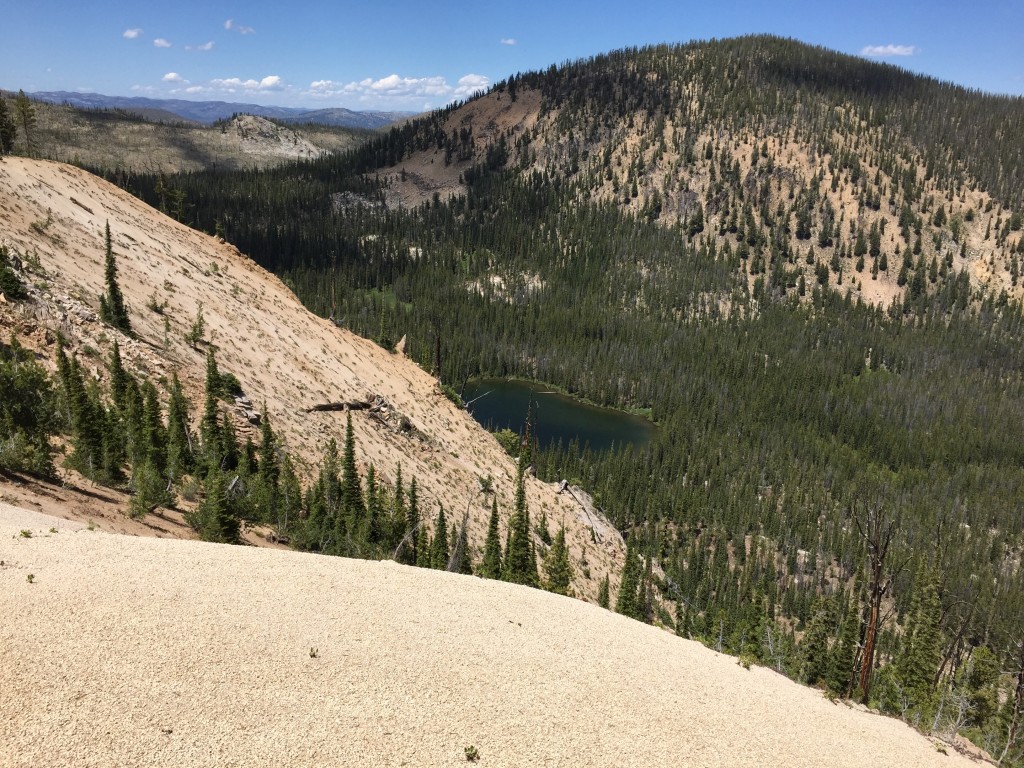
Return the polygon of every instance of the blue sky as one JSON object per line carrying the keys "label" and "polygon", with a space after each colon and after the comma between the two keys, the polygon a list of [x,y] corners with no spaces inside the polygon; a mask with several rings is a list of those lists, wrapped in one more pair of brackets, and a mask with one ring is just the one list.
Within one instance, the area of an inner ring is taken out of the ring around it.
{"label": "blue sky", "polygon": [[510,2],[406,2],[298,2],[292,7],[266,0],[144,3],[32,0],[8,5],[3,14],[4,40],[0,48],[0,87],[7,89],[91,91],[114,95],[209,99],[293,106],[418,110],[440,106],[515,73],[628,46],[770,32],[854,54],[862,54],[973,88],[1003,94],[1024,95],[1024,0],[997,0],[972,4],[947,0],[862,0],[854,3],[837,0],[774,2],[767,0],[576,2],[521,0]]}

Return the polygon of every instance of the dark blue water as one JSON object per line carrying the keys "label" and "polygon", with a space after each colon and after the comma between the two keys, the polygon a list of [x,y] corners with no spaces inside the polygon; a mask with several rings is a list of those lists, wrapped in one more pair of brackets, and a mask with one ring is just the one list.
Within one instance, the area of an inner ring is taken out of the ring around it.
{"label": "dark blue water", "polygon": [[533,426],[540,446],[546,447],[553,441],[561,440],[565,448],[575,438],[581,448],[588,442],[591,450],[600,451],[630,443],[637,447],[645,447],[650,441],[657,426],[647,419],[612,409],[603,408],[583,403],[573,398],[553,391],[541,383],[500,379],[484,379],[468,382],[462,394],[473,416],[482,426],[493,431],[508,428],[518,433],[522,432],[527,415],[528,405],[532,404]]}

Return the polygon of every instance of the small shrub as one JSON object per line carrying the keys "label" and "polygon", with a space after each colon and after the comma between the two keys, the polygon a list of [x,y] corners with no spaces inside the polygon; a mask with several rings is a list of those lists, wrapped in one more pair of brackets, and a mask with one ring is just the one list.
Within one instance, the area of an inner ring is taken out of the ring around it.
{"label": "small shrub", "polygon": [[468,762],[477,762],[480,758],[479,752],[475,746],[470,745],[464,748],[465,757]]}
{"label": "small shrub", "polygon": [[27,577],[27,582],[31,584],[34,583],[35,579],[35,575],[33,574],[28,574]]}
{"label": "small shrub", "polygon": [[495,433],[496,438],[503,449],[513,458],[517,457],[519,453],[521,440],[519,434],[508,428],[505,428]]}
{"label": "small shrub", "polygon": [[460,395],[449,385],[442,384],[440,386],[442,392],[447,399],[460,408],[464,408],[465,405]]}
{"label": "small shrub", "polygon": [[312,647],[310,647],[309,652],[310,659],[311,658],[318,658],[319,653],[318,648]]}
{"label": "small shrub", "polygon": [[148,309],[159,315],[163,315],[168,305],[168,300],[161,301],[163,302],[158,301],[155,289],[147,300],[146,305]]}
{"label": "small shrub", "polygon": [[201,489],[201,485],[198,480],[192,477],[187,477],[182,483],[180,489],[180,493],[183,499],[190,502],[195,502],[199,497]]}
{"label": "small shrub", "polygon": [[32,538],[32,530],[22,529],[20,532],[20,536],[23,538]]}

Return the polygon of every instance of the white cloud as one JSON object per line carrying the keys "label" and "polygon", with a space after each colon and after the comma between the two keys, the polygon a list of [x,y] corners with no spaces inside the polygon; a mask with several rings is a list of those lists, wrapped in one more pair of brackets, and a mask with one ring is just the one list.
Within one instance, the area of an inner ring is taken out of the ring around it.
{"label": "white cloud", "polygon": [[862,56],[873,57],[911,56],[918,53],[918,47],[911,45],[904,45],[888,44],[886,45],[868,45],[861,49],[860,53]]}
{"label": "white cloud", "polygon": [[187,51],[200,51],[207,52],[213,50],[214,46],[215,45],[213,41],[207,41],[209,42],[199,45],[186,45],[185,47]]}
{"label": "white cloud", "polygon": [[244,25],[236,24],[233,19],[227,19],[224,23],[224,28],[227,30],[233,30],[238,32],[243,35],[253,34],[256,31],[252,27]]}
{"label": "white cloud", "polygon": [[286,84],[280,76],[270,75],[259,80],[253,79],[242,79],[237,77],[212,79],[206,86],[193,86],[186,91],[192,93],[199,92],[205,92],[209,93],[216,92],[232,93],[243,92],[261,92],[285,90]]}
{"label": "white cloud", "polygon": [[489,85],[489,80],[486,76],[475,74],[468,74],[460,78],[456,87],[454,93],[457,98],[466,98],[475,94],[486,90]]}
{"label": "white cloud", "polygon": [[172,43],[167,40],[163,38],[158,38],[153,41],[153,46],[160,48],[168,48],[172,47]]}
{"label": "white cloud", "polygon": [[139,28],[131,28],[125,30],[122,34],[123,37],[127,39],[136,39],[142,34],[143,30]]}
{"label": "white cloud", "polygon": [[512,46],[516,46],[518,41],[514,38],[503,38],[499,41],[501,45]]}
{"label": "white cloud", "polygon": [[162,77],[162,81],[172,83],[182,83],[187,82],[178,73],[174,72],[168,72]]}
{"label": "white cloud", "polygon": [[301,95],[314,98],[355,100],[368,107],[418,110],[422,108],[425,98],[428,104],[441,104],[467,97],[488,87],[490,82],[486,76],[475,74],[466,74],[453,86],[442,76],[419,77],[402,77],[395,73],[377,80],[370,78],[346,83],[324,79],[311,82],[308,90]]}

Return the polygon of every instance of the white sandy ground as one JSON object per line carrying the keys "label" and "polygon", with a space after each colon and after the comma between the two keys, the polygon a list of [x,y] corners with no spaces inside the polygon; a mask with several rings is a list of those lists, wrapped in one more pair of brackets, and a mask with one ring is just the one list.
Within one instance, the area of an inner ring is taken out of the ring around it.
{"label": "white sandy ground", "polygon": [[378,562],[350,560],[290,552],[118,535],[88,529],[0,504],[0,766],[11,766],[421,766],[466,765],[465,746],[477,747],[481,766],[873,766],[958,766],[970,763],[963,755],[941,754],[930,740],[895,720],[836,704],[763,668],[743,669],[736,660],[580,601],[502,583]]}

